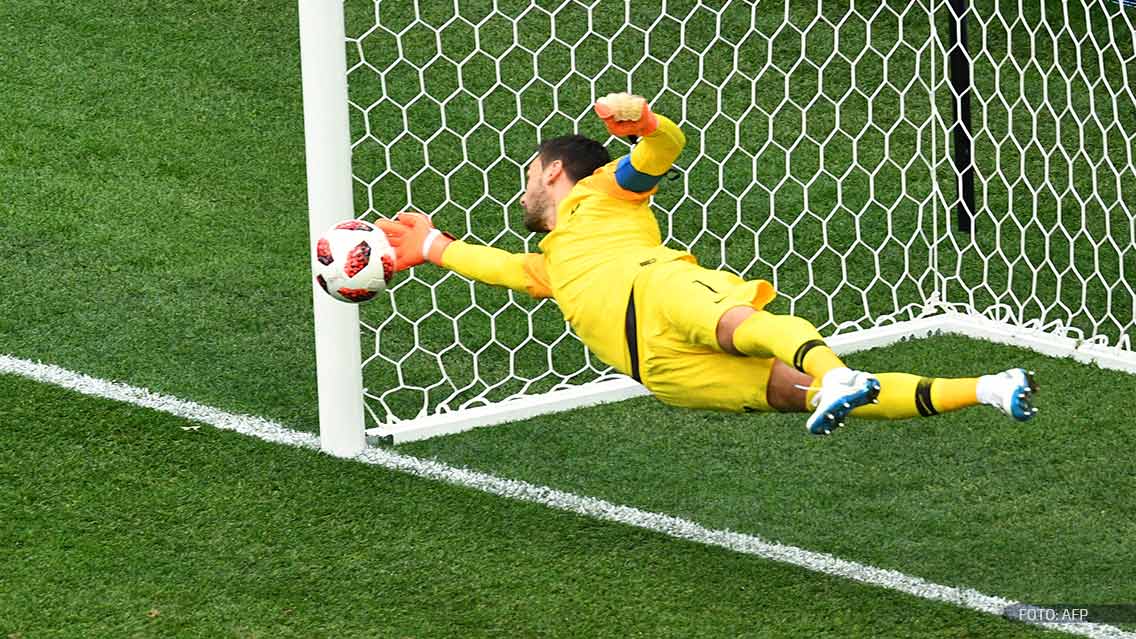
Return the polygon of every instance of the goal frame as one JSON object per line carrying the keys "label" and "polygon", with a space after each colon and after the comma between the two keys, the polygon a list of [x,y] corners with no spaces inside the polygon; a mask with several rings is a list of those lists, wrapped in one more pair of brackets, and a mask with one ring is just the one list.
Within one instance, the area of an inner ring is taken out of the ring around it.
{"label": "goal frame", "polygon": [[[353,209],[351,159],[346,68],[344,7],[342,0],[299,0],[299,25],[309,225],[309,259],[314,262],[315,242],[325,230]],[[323,451],[338,457],[353,457],[365,449],[362,367],[358,307],[338,302],[318,288],[313,277],[312,285],[320,444]]]}
{"label": "goal frame", "polygon": [[[648,394],[641,385],[623,376],[541,394],[510,399],[486,405],[401,421],[395,425],[367,430],[365,426],[359,312],[355,306],[334,301],[312,283],[321,448],[332,456],[349,457],[362,453],[369,444],[405,442],[528,418],[547,413],[626,399]],[[302,83],[311,245],[328,226],[353,214],[344,0],[298,0]],[[1136,374],[1136,352],[1070,336],[1078,333],[1063,327],[995,320],[972,309],[931,299],[914,318],[832,336],[827,341],[839,353],[843,354],[938,334],[952,334],[1028,348],[1050,356],[1066,357]],[[959,101],[954,114],[956,162],[963,162],[958,188],[970,194],[959,199],[958,223],[966,231],[973,213],[973,171],[967,176],[972,146],[968,109]],[[970,75],[969,67],[961,66],[966,57],[966,0],[950,0],[956,12],[956,24],[950,25],[952,67]],[[960,78],[951,77],[957,96],[968,96]]]}

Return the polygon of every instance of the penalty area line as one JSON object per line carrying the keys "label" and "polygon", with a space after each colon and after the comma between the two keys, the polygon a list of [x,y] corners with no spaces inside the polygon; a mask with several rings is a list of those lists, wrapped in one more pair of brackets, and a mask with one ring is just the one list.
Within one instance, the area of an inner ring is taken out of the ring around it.
{"label": "penalty area line", "polygon": [[[613,503],[603,500],[423,459],[382,448],[370,448],[353,460],[428,479],[474,489],[501,497],[533,503],[595,519],[632,526],[672,537],[796,566],[809,570],[997,616],[1004,616],[1009,607],[1037,609],[1017,601],[985,594],[973,589],[941,585],[894,570],[880,568],[793,546],[767,541],[755,535],[708,528],[690,520]],[[120,383],[95,378],[59,367],[0,354],[0,374],[12,374],[92,396],[129,403],[271,442],[319,451],[319,438],[313,434],[295,431],[265,418],[228,413],[219,409]],[[1111,625],[1095,623],[1056,623],[1040,621],[1025,621],[1030,624],[1065,633],[1099,639],[1136,639],[1136,634]],[[1058,616],[1039,614],[1032,618],[1060,618],[1058,610]]]}

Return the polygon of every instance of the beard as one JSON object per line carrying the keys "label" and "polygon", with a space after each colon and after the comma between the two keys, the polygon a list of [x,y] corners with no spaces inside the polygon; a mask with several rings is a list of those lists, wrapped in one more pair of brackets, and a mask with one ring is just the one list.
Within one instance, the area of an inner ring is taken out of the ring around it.
{"label": "beard", "polygon": [[551,230],[548,223],[547,214],[552,205],[546,189],[542,187],[528,194],[526,198],[527,202],[523,205],[524,213],[523,218],[524,226],[529,230],[535,232],[547,232]]}

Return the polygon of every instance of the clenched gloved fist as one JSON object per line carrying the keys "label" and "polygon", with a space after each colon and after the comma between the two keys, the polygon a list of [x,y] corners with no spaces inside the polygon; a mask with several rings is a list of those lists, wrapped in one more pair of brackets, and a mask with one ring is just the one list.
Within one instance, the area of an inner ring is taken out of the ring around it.
{"label": "clenched gloved fist", "polygon": [[595,112],[604,122],[608,130],[612,135],[621,136],[645,136],[655,131],[658,126],[658,120],[648,105],[646,99],[640,96],[624,92],[609,94],[598,100],[594,106]]}

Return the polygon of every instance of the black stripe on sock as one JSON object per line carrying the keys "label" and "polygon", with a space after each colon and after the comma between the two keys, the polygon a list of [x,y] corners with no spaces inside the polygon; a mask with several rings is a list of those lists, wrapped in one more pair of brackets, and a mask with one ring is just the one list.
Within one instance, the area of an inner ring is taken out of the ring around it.
{"label": "black stripe on sock", "polygon": [[820,339],[812,339],[803,343],[796,351],[792,363],[793,367],[803,373],[808,372],[804,370],[804,361],[807,353],[817,346],[826,346],[825,342]]}
{"label": "black stripe on sock", "polygon": [[934,379],[923,377],[918,382],[915,391],[915,401],[916,407],[920,415],[924,417],[928,417],[939,414],[932,403],[931,396],[931,387]]}

